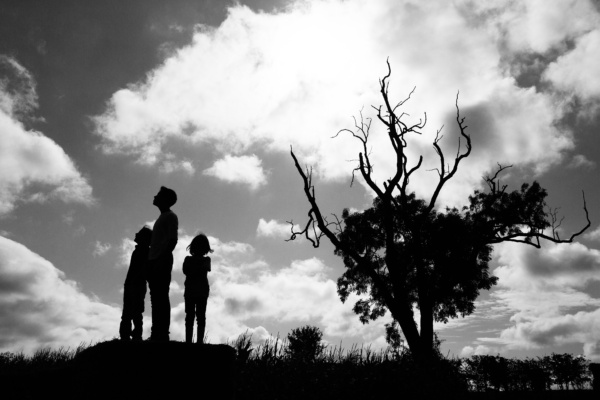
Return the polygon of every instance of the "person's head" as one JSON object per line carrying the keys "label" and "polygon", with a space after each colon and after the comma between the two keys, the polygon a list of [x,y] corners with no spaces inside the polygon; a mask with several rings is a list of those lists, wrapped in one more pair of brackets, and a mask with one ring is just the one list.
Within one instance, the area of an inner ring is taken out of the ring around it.
{"label": "person's head", "polygon": [[160,208],[165,208],[167,209],[173,206],[177,201],[177,196],[174,190],[161,186],[161,187],[158,193],[154,198],[153,204]]}
{"label": "person's head", "polygon": [[202,233],[200,233],[192,240],[190,244],[187,248],[191,255],[198,255],[202,256],[208,253],[213,251],[210,246],[208,239],[206,235]]}
{"label": "person's head", "polygon": [[138,244],[143,245],[149,245],[151,241],[152,231],[148,226],[145,226],[140,229],[140,231],[136,233],[134,241]]}

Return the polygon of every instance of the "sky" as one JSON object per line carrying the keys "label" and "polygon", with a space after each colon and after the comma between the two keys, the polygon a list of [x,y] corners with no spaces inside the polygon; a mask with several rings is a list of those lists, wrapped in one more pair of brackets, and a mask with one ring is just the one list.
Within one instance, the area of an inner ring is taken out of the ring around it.
{"label": "sky", "polygon": [[[378,183],[391,176],[394,166],[384,129],[376,121],[374,108],[382,104],[378,83],[391,63],[390,97],[397,102],[416,89],[404,107],[406,121],[418,122],[427,112],[427,127],[409,140],[409,165],[423,155],[424,164],[411,180],[410,189],[423,198],[431,196],[437,160],[431,143],[441,127],[446,154],[455,154],[458,141],[456,98],[473,143],[472,153],[440,195],[439,207],[465,205],[469,194],[483,187],[482,177],[493,173],[498,164],[513,166],[500,177],[512,190],[535,180],[548,190],[547,203],[565,217],[559,231],[564,238],[584,227],[583,190],[592,226],[572,244],[544,243],[541,249],[511,243],[495,245],[490,269],[499,279],[498,285],[480,295],[473,315],[436,325],[445,355],[501,354],[506,357],[532,357],[569,351],[600,362],[600,139],[600,2],[591,0],[471,1],[350,0],[146,1],[23,1],[0,2],[0,351],[34,351],[41,347],[75,346],[118,337],[123,288],[135,233],[145,224],[152,225],[160,213],[151,201],[162,185],[176,190],[179,232],[171,288],[171,340],[184,340],[183,274],[180,269],[190,240],[201,231],[208,235],[213,248],[206,330],[210,343],[224,343],[247,331],[256,343],[308,324],[320,327],[328,344],[348,348],[353,344],[384,348],[387,316],[363,326],[352,311],[356,295],[341,303],[335,283],[345,268],[328,242],[316,250],[304,239],[288,242],[291,224],[304,224],[309,207],[289,151],[292,147],[302,164],[313,167],[317,199],[324,214],[340,214],[344,208],[363,210],[371,206],[373,194],[360,179],[350,186],[360,144],[347,133],[333,138],[340,129],[355,127],[353,118],[372,118],[370,148]],[[145,338],[150,334],[150,302],[146,297]]]}

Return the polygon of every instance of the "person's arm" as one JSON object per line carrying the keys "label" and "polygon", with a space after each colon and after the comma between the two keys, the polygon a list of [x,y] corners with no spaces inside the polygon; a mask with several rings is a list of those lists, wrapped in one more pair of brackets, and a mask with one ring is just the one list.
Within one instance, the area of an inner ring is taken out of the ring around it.
{"label": "person's arm", "polygon": [[187,256],[186,257],[183,263],[182,270],[185,276],[186,274],[186,276],[190,273],[189,258],[191,257]]}
{"label": "person's arm", "polygon": [[170,218],[167,225],[167,239],[166,248],[167,252],[172,253],[176,246],[178,241],[178,220],[177,216],[173,213]]}
{"label": "person's arm", "polygon": [[211,271],[211,258],[207,256],[206,259],[205,263],[205,267],[208,273],[209,272]]}

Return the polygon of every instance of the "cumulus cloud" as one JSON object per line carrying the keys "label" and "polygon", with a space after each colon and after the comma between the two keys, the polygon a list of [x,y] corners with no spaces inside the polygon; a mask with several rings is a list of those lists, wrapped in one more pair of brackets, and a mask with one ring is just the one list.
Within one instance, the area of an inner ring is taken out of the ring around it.
{"label": "cumulus cloud", "polygon": [[22,121],[30,116],[31,112],[37,108],[37,95],[35,91],[35,82],[30,73],[13,58],[0,55],[0,133],[0,205],[0,215],[7,214],[20,202],[41,202],[54,198],[67,202],[93,204],[92,189],[87,180],[78,170],[74,162],[56,142],[39,132],[27,129]]}
{"label": "cumulus cloud", "polygon": [[[575,94],[585,101],[600,99],[600,78],[597,73],[600,69],[600,59],[596,56],[600,51],[600,29],[596,29],[580,37],[576,41],[575,48],[562,56],[549,66],[544,75],[544,78],[551,82],[557,88],[564,91],[571,92]],[[600,26],[600,18],[596,24]]]}
{"label": "cumulus cloud", "polygon": [[94,342],[109,339],[115,336],[120,316],[120,310],[84,294],[75,282],[66,278],[64,273],[48,261],[19,243],[0,236],[0,351],[17,351],[22,350],[29,353],[40,347],[78,346],[82,342]]}
{"label": "cumulus cloud", "polygon": [[[341,128],[354,126],[350,117],[365,106],[365,117],[373,116],[370,106],[379,104],[377,79],[386,74],[385,60],[389,56],[393,71],[390,88],[394,102],[401,99],[416,85],[417,90],[405,111],[416,118],[427,110],[429,127],[424,137],[416,137],[408,154],[415,162],[419,154],[426,156],[422,174],[413,181],[416,193],[429,195],[436,180],[435,173],[425,171],[438,165],[431,145],[435,130],[445,124],[444,146],[454,153],[457,144],[454,101],[460,89],[459,104],[475,143],[473,154],[442,196],[446,202],[464,202],[471,190],[480,184],[481,175],[500,162],[530,167],[539,174],[561,161],[565,152],[573,148],[573,134],[557,124],[568,109],[552,93],[519,87],[505,63],[524,51],[545,52],[594,28],[597,12],[587,1],[569,5],[559,2],[550,8],[542,2],[495,2],[491,5],[477,2],[350,1],[331,0],[315,2],[297,2],[276,14],[256,13],[241,5],[232,6],[225,21],[218,28],[198,27],[191,44],[182,48],[148,74],[146,79],[112,94],[105,113],[96,117],[96,129],[106,151],[126,153],[145,163],[158,166],[165,161],[162,150],[174,141],[197,145],[212,144],[224,156],[209,171],[230,181],[261,182],[260,173],[251,178],[218,173],[229,157],[242,157],[258,145],[268,151],[288,152],[291,144],[304,163],[315,165],[315,173],[326,179],[347,179],[351,170],[346,160],[355,159],[360,146],[349,137],[330,138]],[[384,131],[374,122],[371,144],[378,163],[375,172],[380,183],[394,169]],[[489,23],[484,26],[473,21],[484,15]]]}
{"label": "cumulus cloud", "polygon": [[594,297],[586,291],[589,284],[600,281],[600,251],[577,243],[570,244],[549,244],[538,250],[525,246],[502,244],[497,249],[500,266],[493,273],[500,278],[498,287],[491,295],[496,302],[510,311],[510,326],[502,331],[498,338],[478,338],[481,341],[493,342],[513,348],[534,348],[571,343],[582,343],[585,356],[596,360],[600,359],[597,344],[600,340],[600,299]]}
{"label": "cumulus cloud", "polygon": [[536,0],[522,1],[501,0],[493,2],[475,2],[469,1],[464,3],[488,14],[498,22],[494,29],[500,29],[508,47],[514,52],[528,52],[545,53],[553,49],[566,47],[566,41],[574,39],[597,27],[600,22],[600,17],[597,10],[591,1]]}
{"label": "cumulus cloud", "polygon": [[225,157],[216,161],[213,166],[203,171],[205,175],[213,176],[229,183],[241,183],[247,185],[254,190],[267,183],[267,178],[262,166],[262,162],[256,155],[246,156],[239,156],[226,155]]}
{"label": "cumulus cloud", "polygon": [[133,240],[128,238],[124,238],[121,242],[119,249],[120,256],[119,257],[119,266],[124,267],[128,267],[130,263],[131,256],[135,248],[136,244]]}
{"label": "cumulus cloud", "polygon": [[212,312],[219,317],[212,323],[221,324],[230,319],[229,325],[234,326],[234,320],[238,323],[257,319],[300,326],[309,323],[315,323],[322,327],[326,335],[340,337],[361,336],[365,342],[379,341],[381,348],[385,345],[383,324],[387,321],[387,317],[370,325],[362,325],[351,309],[357,299],[353,296],[346,304],[342,304],[338,297],[335,281],[329,277],[329,269],[320,259],[313,258],[293,261],[289,266],[277,270],[262,262],[259,269],[254,263],[232,265],[226,260],[213,260],[215,267],[211,276],[211,296],[210,303],[213,308]]}
{"label": "cumulus cloud", "polygon": [[[285,239],[289,239],[291,234],[291,227],[289,223],[282,223],[276,220],[272,219],[268,221],[262,218],[260,218],[256,231],[257,236],[260,237],[276,238]],[[297,231],[301,229],[298,225],[294,225],[294,230]]]}

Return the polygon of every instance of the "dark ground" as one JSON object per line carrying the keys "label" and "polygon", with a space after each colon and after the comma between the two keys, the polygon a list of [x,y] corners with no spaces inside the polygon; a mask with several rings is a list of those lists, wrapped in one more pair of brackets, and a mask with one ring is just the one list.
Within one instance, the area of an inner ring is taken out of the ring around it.
{"label": "dark ground", "polygon": [[56,398],[65,399],[132,399],[174,398],[189,399],[191,394],[194,398],[209,398],[232,399],[234,394],[233,380],[234,376],[235,350],[228,345],[200,345],[177,342],[125,342],[115,340],[98,344],[82,351],[68,366],[44,371],[12,374],[8,373],[0,377],[0,398],[7,399],[17,398],[22,399]]}
{"label": "dark ground", "polygon": [[412,367],[385,363],[369,366],[361,366],[349,363],[313,365],[290,362],[282,363],[274,359],[265,358],[238,364],[235,350],[227,345],[201,345],[176,342],[125,342],[114,340],[86,348],[65,365],[50,369],[18,371],[0,370],[0,399],[30,399],[49,398],[72,399],[212,399],[300,399],[304,400],[323,399],[357,400],[378,399],[470,399],[475,400],[600,399],[598,392],[591,391],[495,392],[482,393],[466,392],[450,372],[441,368],[432,375],[444,384],[434,385],[432,380]]}

